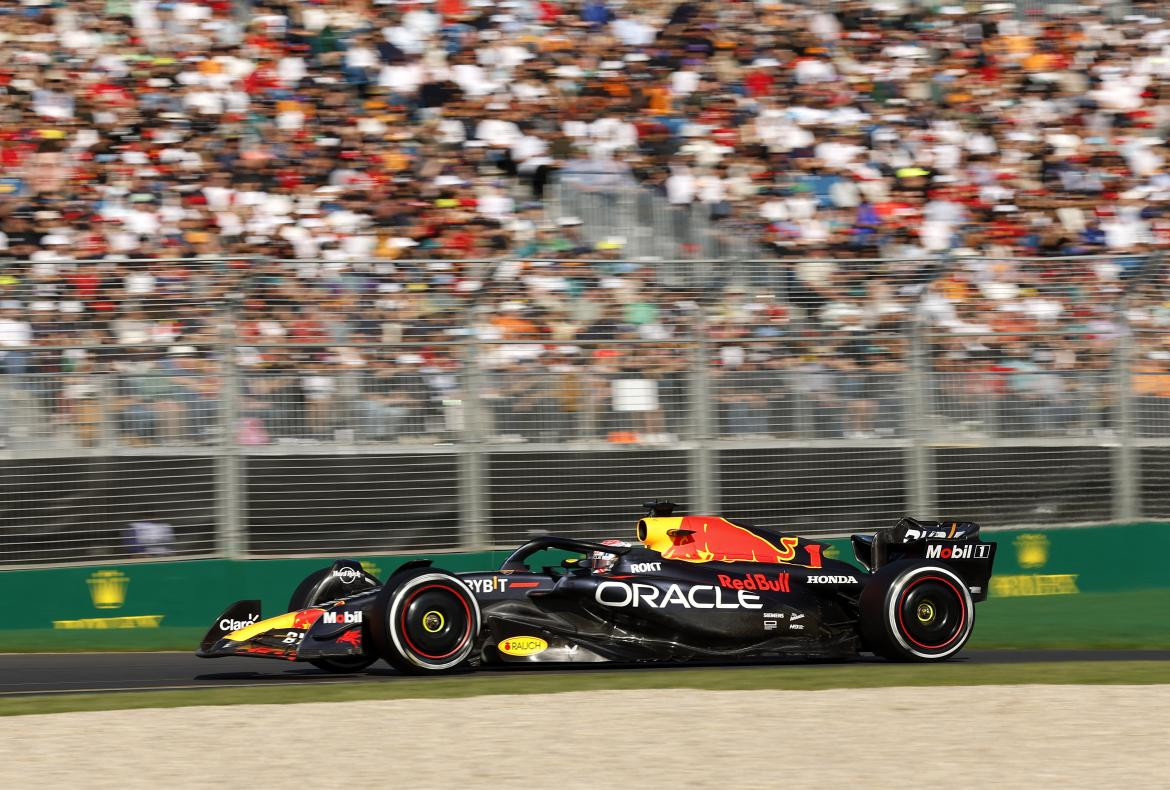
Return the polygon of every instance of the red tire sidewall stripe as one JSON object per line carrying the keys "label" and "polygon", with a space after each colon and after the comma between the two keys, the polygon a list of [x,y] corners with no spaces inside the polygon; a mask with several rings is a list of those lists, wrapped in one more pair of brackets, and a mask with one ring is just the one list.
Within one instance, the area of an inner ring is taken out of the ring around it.
{"label": "red tire sidewall stripe", "polygon": [[[903,636],[917,646],[925,650],[941,650],[956,640],[963,632],[967,617],[967,607],[965,598],[960,590],[955,586],[953,582],[945,577],[932,575],[919,577],[905,587],[900,596],[896,607],[899,628]],[[961,620],[958,628],[954,634],[942,644],[936,645],[926,645],[913,638],[906,629],[903,618],[902,606],[906,597],[913,588],[919,584],[930,580],[940,581],[947,585],[956,595],[961,607]]]}
{"label": "red tire sidewall stripe", "polygon": [[[435,583],[423,586],[418,589],[403,603],[399,620],[401,633],[409,648],[416,654],[422,657],[433,660],[439,660],[449,657],[462,649],[470,637],[472,629],[472,617],[470,609],[461,591],[448,585]],[[411,602],[423,592],[431,588],[436,588],[448,591],[455,595],[465,610],[467,626],[465,631],[457,646],[450,651],[441,655],[432,655],[423,651],[414,644],[410,638],[406,628],[406,616]]]}

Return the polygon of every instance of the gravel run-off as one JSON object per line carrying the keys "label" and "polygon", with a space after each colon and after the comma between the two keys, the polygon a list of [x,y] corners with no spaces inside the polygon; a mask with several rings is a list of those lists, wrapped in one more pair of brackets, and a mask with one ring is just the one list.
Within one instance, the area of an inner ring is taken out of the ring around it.
{"label": "gravel run-off", "polygon": [[0,719],[0,763],[5,787],[156,787],[269,786],[423,788],[512,787],[601,788],[939,787],[986,788],[1141,788],[1170,786],[1170,685],[1156,686],[995,686],[804,691],[612,691],[442,699],[154,709],[19,716]]}

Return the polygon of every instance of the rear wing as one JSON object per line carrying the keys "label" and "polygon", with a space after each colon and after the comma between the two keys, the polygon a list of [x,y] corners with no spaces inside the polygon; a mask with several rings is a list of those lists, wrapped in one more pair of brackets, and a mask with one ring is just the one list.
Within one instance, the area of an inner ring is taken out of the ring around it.
{"label": "rear wing", "polygon": [[873,535],[853,535],[851,541],[856,559],[872,573],[889,562],[905,559],[924,559],[937,561],[950,567],[963,578],[974,600],[981,601],[986,598],[997,544],[993,542],[983,542],[979,537],[980,527],[977,523],[964,521],[920,521],[906,516],[893,528],[878,531]]}

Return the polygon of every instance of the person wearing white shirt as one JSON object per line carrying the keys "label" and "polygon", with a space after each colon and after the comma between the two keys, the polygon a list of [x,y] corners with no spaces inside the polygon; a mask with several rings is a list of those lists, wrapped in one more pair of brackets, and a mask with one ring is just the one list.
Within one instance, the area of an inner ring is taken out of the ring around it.
{"label": "person wearing white shirt", "polygon": [[686,96],[693,92],[698,88],[701,77],[697,72],[686,70],[680,70],[672,73],[670,79],[671,93],[676,96]]}
{"label": "person wearing white shirt", "polygon": [[442,23],[442,18],[438,13],[424,7],[417,7],[403,15],[401,22],[402,26],[413,33],[421,39],[425,39],[438,31]]}
{"label": "person wearing white shirt", "polygon": [[358,36],[353,44],[346,50],[344,62],[344,71],[350,84],[363,85],[369,82],[374,70],[380,67],[378,55],[374,49],[368,45],[368,36]]}
{"label": "person wearing white shirt", "polygon": [[477,64],[459,64],[451,67],[451,76],[453,81],[462,88],[467,95],[473,97],[486,96],[495,92],[501,86],[496,82],[489,79],[484,69]]}
{"label": "person wearing white shirt", "polygon": [[653,44],[657,34],[655,28],[642,19],[636,17],[622,17],[611,23],[610,28],[614,36],[630,47],[645,47]]}
{"label": "person wearing white shirt", "polygon": [[798,83],[803,84],[822,82],[831,82],[837,79],[837,74],[831,62],[827,60],[815,59],[802,59],[797,62],[794,69],[794,75]]}
{"label": "person wearing white shirt", "polygon": [[589,127],[589,134],[595,141],[608,144],[614,150],[636,147],[637,141],[637,129],[633,124],[614,117],[606,117],[594,121]]}
{"label": "person wearing white shirt", "polygon": [[722,203],[726,200],[726,193],[724,181],[716,174],[708,172],[700,175],[695,179],[695,189],[698,200],[703,203],[710,205]]}
{"label": "person wearing white shirt", "polygon": [[403,25],[383,28],[381,32],[385,40],[408,55],[421,55],[427,50],[426,41],[430,34],[423,35]]}
{"label": "person wearing white shirt", "polygon": [[857,157],[863,154],[866,149],[858,145],[833,141],[826,141],[818,144],[814,150],[816,158],[822,161],[827,168],[834,169],[842,169],[851,165]]}
{"label": "person wearing white shirt", "polygon": [[277,65],[276,72],[278,79],[287,87],[295,86],[308,75],[307,69],[304,58],[290,55],[287,55],[279,60]]}
{"label": "person wearing white shirt", "polygon": [[126,229],[132,233],[148,237],[154,236],[158,232],[160,225],[157,215],[154,211],[136,210],[130,210],[125,215],[123,219]]}
{"label": "person wearing white shirt", "polygon": [[9,375],[19,375],[24,373],[27,365],[27,352],[15,350],[29,347],[32,342],[32,332],[30,323],[21,317],[20,302],[5,301],[0,303],[0,363]]}
{"label": "person wearing white shirt", "polygon": [[695,199],[696,189],[695,178],[688,167],[684,165],[671,166],[671,174],[666,180],[665,185],[668,201],[675,205],[684,205],[692,203]]}
{"label": "person wearing white shirt", "polygon": [[486,187],[480,190],[477,196],[477,210],[482,216],[502,222],[514,214],[515,202],[511,197],[503,193],[498,188]]}
{"label": "person wearing white shirt", "polygon": [[466,142],[466,130],[464,124],[459,120],[451,118],[442,118],[437,123],[437,136],[440,143],[447,145],[457,145]]}
{"label": "person wearing white shirt", "polygon": [[511,158],[518,166],[520,173],[533,169],[532,166],[525,166],[528,161],[544,157],[548,149],[546,141],[539,137],[532,135],[525,135],[516,141],[511,147]]}
{"label": "person wearing white shirt", "polygon": [[391,93],[401,96],[412,96],[416,94],[423,79],[423,67],[418,61],[397,65],[387,65],[383,67],[379,75],[378,84],[388,89]]}
{"label": "person wearing white shirt", "polygon": [[516,124],[510,121],[491,118],[487,118],[477,123],[475,137],[486,142],[491,146],[502,147],[509,147],[521,138],[522,134]]}
{"label": "person wearing white shirt", "polygon": [[202,115],[221,115],[224,111],[222,96],[217,92],[209,90],[193,90],[187,92],[183,98],[183,104]]}
{"label": "person wearing white shirt", "polygon": [[815,140],[814,136],[806,129],[790,121],[780,109],[770,109],[762,112],[755,120],[755,131],[760,140],[773,151],[786,151],[811,145]]}

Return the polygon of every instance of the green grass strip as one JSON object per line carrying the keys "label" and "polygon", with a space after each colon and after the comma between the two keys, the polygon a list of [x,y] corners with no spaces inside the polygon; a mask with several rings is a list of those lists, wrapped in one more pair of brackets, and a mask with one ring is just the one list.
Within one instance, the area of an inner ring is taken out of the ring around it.
{"label": "green grass strip", "polygon": [[489,695],[551,693],[571,691],[676,688],[715,690],[814,690],[867,687],[1050,684],[1170,684],[1170,661],[1119,661],[964,665],[960,662],[931,665],[885,664],[676,669],[583,670],[545,674],[494,672],[416,679],[389,678],[384,682],[308,683],[260,688],[210,688],[171,691],[111,692],[96,694],[45,695],[0,699],[0,714],[5,716],[73,711],[180,707],[201,705],[270,704],[465,697]]}

